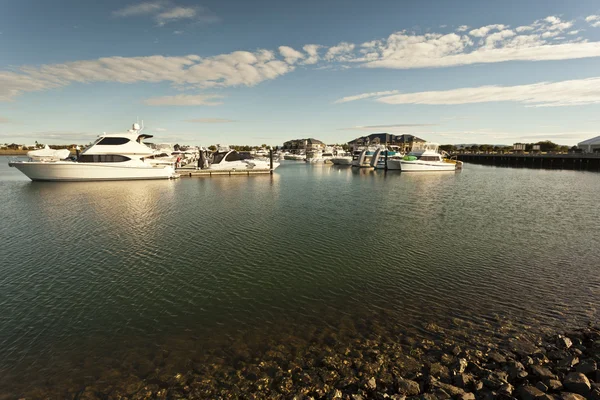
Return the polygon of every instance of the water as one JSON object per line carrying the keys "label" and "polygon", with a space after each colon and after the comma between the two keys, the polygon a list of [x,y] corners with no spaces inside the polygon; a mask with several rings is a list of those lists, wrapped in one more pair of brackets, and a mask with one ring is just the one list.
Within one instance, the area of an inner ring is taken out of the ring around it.
{"label": "water", "polygon": [[170,354],[159,366],[169,371],[180,371],[191,361],[226,360],[232,346],[244,346],[258,353],[268,345],[296,346],[327,332],[336,332],[342,341],[372,335],[435,334],[434,323],[448,336],[465,334],[456,325],[468,326],[468,334],[499,335],[507,325],[535,330],[579,326],[598,318],[600,213],[596,212],[600,181],[598,173],[512,169],[467,165],[461,173],[400,174],[288,162],[281,166],[273,176],[188,178],[172,181],[84,183],[32,183],[0,157],[0,388],[11,397],[25,393],[58,393],[102,381],[140,373],[141,360],[156,362],[157,353]]}

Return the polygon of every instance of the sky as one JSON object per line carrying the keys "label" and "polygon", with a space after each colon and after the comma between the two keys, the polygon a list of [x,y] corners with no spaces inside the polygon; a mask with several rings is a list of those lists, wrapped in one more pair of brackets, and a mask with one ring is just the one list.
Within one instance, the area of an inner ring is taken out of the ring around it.
{"label": "sky", "polygon": [[313,137],[329,143],[341,143],[375,132],[412,134],[432,142],[507,144],[548,140],[567,145],[600,135],[600,4],[597,0],[571,1],[370,0],[230,1],[152,0],[148,1],[34,0],[0,0],[0,143],[87,143],[103,132],[123,132],[139,119],[144,121],[145,133],[155,135],[154,142],[199,145],[221,144],[278,145],[290,139]]}

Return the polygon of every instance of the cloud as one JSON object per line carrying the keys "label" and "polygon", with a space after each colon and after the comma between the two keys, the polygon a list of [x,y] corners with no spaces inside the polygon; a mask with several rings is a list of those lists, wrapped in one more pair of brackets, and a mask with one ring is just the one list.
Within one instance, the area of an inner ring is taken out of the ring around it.
{"label": "cloud", "polygon": [[308,56],[303,62],[304,65],[316,64],[319,60],[318,50],[324,46],[313,44],[310,44],[303,46],[303,50],[308,54]]}
{"label": "cloud", "polygon": [[145,2],[129,6],[113,12],[113,15],[117,17],[125,17],[138,16],[143,15],[152,14],[159,11],[165,7],[166,3],[163,1],[157,1],[153,2]]}
{"label": "cloud", "polygon": [[187,120],[184,122],[195,123],[230,123],[237,122],[239,121],[229,119],[217,118],[196,118],[198,119],[193,119]]}
{"label": "cloud", "polygon": [[520,26],[516,28],[515,27],[515,31],[519,33],[530,31],[534,30],[535,28],[531,26]]}
{"label": "cloud", "polygon": [[600,15],[590,15],[585,18],[585,21],[589,23],[591,27],[600,27]]}
{"label": "cloud", "polygon": [[495,24],[493,25],[489,25],[475,29],[472,30],[468,33],[472,36],[479,37],[483,37],[487,35],[490,31],[497,30],[501,30],[505,29],[505,25],[499,24]]}
{"label": "cloud", "polygon": [[180,35],[184,33],[184,31],[180,30],[177,30],[173,31],[173,34],[178,35]]}
{"label": "cloud", "polygon": [[295,64],[297,61],[304,58],[304,54],[290,47],[286,46],[280,46],[278,49],[280,53],[284,58],[287,63],[291,65]]}
{"label": "cloud", "polygon": [[368,131],[373,130],[393,130],[399,128],[408,128],[434,126],[440,125],[436,123],[401,123],[399,124],[377,125],[362,126],[358,126],[345,128],[340,128],[337,130],[364,130]]}
{"label": "cloud", "polygon": [[153,131],[158,132],[164,132],[169,131],[165,128],[164,128],[156,127],[158,128],[154,128]]}
{"label": "cloud", "polygon": [[350,96],[344,97],[335,101],[334,100],[334,104],[338,104],[343,103],[359,100],[374,97],[378,97],[399,93],[399,91],[397,90],[393,90],[389,91],[385,91],[366,93]]}
{"label": "cloud", "polygon": [[464,32],[468,30],[469,28],[470,27],[466,25],[462,25],[457,28],[458,33],[459,32]]}
{"label": "cloud", "polygon": [[165,96],[149,98],[144,100],[145,104],[153,106],[215,106],[223,104],[219,101],[214,101],[214,99],[224,98],[224,96],[212,94],[190,95],[179,94],[174,96]]}
{"label": "cloud", "polygon": [[214,23],[219,21],[220,19],[205,7],[197,6],[179,6],[165,0],[163,1],[144,2],[137,4],[128,6],[119,10],[113,12],[113,16],[120,17],[137,17],[147,15],[152,15],[158,26],[163,26],[169,23],[181,20],[191,20],[206,23]]}
{"label": "cloud", "polygon": [[350,43],[342,42],[337,45],[329,48],[325,55],[325,59],[329,61],[346,61],[351,58],[351,54],[355,47],[355,45]]}
{"label": "cloud", "polygon": [[435,91],[395,94],[378,98],[378,102],[389,104],[416,104],[439,105],[449,105],[507,101],[518,102],[533,107],[552,107],[596,104],[600,103],[600,77],[586,79],[552,82],[543,82],[532,84],[513,86],[486,86],[467,88],[463,88],[441,91]]}

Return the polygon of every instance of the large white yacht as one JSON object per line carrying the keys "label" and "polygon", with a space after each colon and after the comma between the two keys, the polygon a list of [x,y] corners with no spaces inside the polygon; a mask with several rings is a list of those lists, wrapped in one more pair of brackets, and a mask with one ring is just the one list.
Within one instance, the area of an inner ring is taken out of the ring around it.
{"label": "large white yacht", "polygon": [[462,162],[446,158],[438,151],[439,145],[436,143],[424,143],[422,144],[415,144],[415,146],[409,154],[399,159],[388,159],[388,170],[400,170],[404,172],[448,171],[454,171],[462,168]]}
{"label": "large white yacht", "polygon": [[346,152],[342,151],[338,151],[330,160],[333,165],[352,165],[352,162],[353,158],[351,153]]}
{"label": "large white yacht", "polygon": [[[209,167],[210,170],[238,170],[261,169],[270,169],[270,161],[267,161],[255,159],[244,159],[242,155],[236,151],[228,148],[219,148],[217,152],[213,153],[212,160]],[[274,161],[273,164],[273,170],[277,168],[280,164]]]}
{"label": "large white yacht", "polygon": [[141,133],[142,128],[137,123],[125,133],[113,134],[103,134],[80,154],[75,161],[66,159],[58,160],[54,159],[42,160],[31,158],[27,161],[17,161],[9,163],[9,166],[17,168],[33,181],[74,181],[164,179],[176,178],[180,176],[175,172],[174,164],[157,164],[146,158],[155,155],[155,151],[143,143],[144,139],[152,137]]}

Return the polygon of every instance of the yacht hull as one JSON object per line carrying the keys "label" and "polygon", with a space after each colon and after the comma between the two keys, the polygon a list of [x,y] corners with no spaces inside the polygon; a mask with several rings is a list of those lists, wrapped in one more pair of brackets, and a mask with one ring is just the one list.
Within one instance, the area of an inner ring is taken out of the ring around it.
{"label": "yacht hull", "polygon": [[352,165],[352,157],[350,156],[348,157],[335,157],[330,160],[333,165]]}
{"label": "yacht hull", "polygon": [[456,171],[457,167],[456,163],[442,162],[433,162],[410,161],[400,160],[400,170],[404,172],[417,172],[440,171]]}
{"label": "yacht hull", "polygon": [[172,166],[165,166],[161,165],[153,166],[144,166],[136,165],[132,166],[118,165],[106,163],[51,162],[34,162],[23,161],[19,162],[9,163],[9,166],[16,168],[33,181],[94,181],[127,180],[168,179],[179,177]]}

